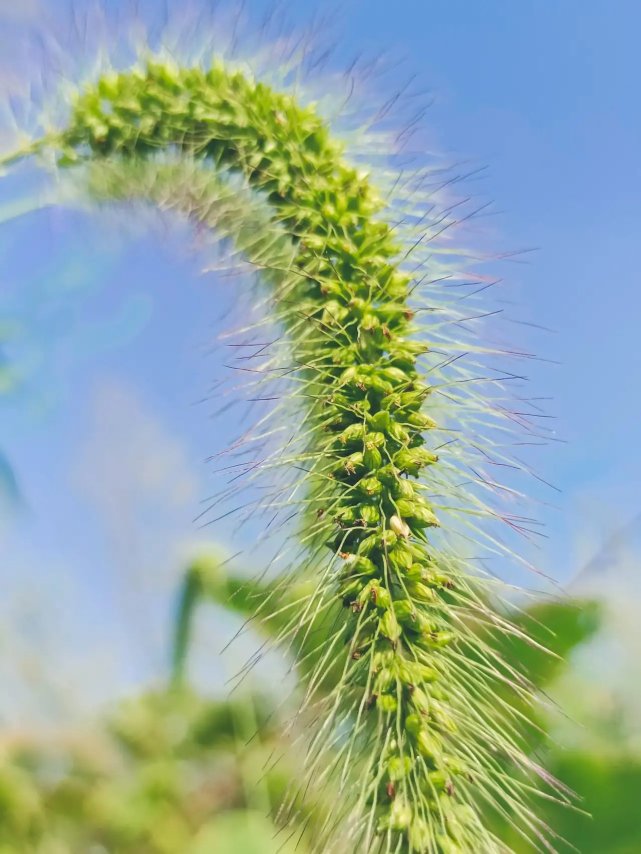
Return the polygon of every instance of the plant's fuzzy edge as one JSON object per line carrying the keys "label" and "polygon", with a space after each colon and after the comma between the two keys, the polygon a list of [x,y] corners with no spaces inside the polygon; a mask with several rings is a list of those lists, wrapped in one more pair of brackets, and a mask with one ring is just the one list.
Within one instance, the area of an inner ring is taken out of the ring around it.
{"label": "plant's fuzzy edge", "polygon": [[[404,167],[390,133],[377,128],[385,107],[367,123],[352,120],[344,154],[313,109],[297,106],[307,100],[295,53],[280,44],[278,52],[289,59],[274,71],[274,53],[255,64],[296,99],[256,82],[247,62],[226,61],[209,73],[183,69],[167,52],[119,77],[109,71],[132,63],[102,57],[87,79],[99,82],[74,101],[67,132],[61,119],[70,96],[64,90],[53,118],[45,119],[46,147],[40,152],[56,169],[62,157],[77,163],[76,197],[98,200],[144,198],[233,239],[235,250],[272,285],[270,294],[256,298],[257,321],[240,331],[251,343],[264,322],[284,330],[287,338],[252,350],[250,396],[272,402],[230,452],[229,482],[211,504],[242,510],[237,497],[248,480],[259,497],[243,513],[263,516],[266,532],[282,542],[275,562],[283,589],[305,578],[307,585],[279,639],[287,649],[309,648],[309,633],[320,631],[324,641],[308,676],[304,708],[317,727],[308,743],[309,778],[336,788],[336,810],[318,845],[325,850],[346,830],[352,850],[453,852],[505,850],[479,815],[482,803],[512,820],[536,847],[551,847],[532,802],[541,781],[544,796],[569,798],[528,756],[521,723],[522,706],[536,702],[526,678],[498,657],[482,633],[515,631],[492,603],[495,582],[479,571],[478,552],[511,556],[496,529],[497,519],[518,530],[528,523],[500,507],[523,497],[486,473],[498,467],[526,468],[507,451],[515,426],[539,435],[526,413],[514,411],[508,386],[515,374],[496,370],[495,360],[515,355],[480,336],[483,282],[467,266],[477,260],[449,242],[461,219],[442,192],[452,177],[430,162]],[[190,68],[209,67],[210,51],[183,58]],[[327,689],[326,670],[338,667],[337,679]],[[297,531],[286,533],[296,507]],[[284,811],[296,809],[297,792]],[[68,198],[55,187],[52,198]]]}

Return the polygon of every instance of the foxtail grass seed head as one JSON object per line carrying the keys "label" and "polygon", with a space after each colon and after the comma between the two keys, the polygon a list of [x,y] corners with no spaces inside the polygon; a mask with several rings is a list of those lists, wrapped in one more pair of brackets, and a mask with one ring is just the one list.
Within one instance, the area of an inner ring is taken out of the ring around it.
{"label": "foxtail grass seed head", "polygon": [[[529,802],[534,768],[518,729],[522,701],[531,702],[528,683],[499,659],[477,625],[509,631],[507,620],[493,611],[487,596],[452,547],[435,544],[432,532],[449,524],[448,506],[456,495],[472,526],[483,525],[485,509],[474,494],[455,489],[458,446],[437,451],[458,433],[450,430],[459,410],[470,412],[470,444],[477,442],[478,424],[487,414],[485,399],[455,385],[440,398],[434,384],[440,374],[425,367],[432,351],[420,329],[434,335],[440,349],[456,349],[455,326],[443,330],[439,315],[420,321],[413,292],[432,264],[429,256],[413,271],[404,262],[419,223],[407,196],[404,215],[396,223],[367,174],[348,164],[342,149],[315,108],[219,62],[207,67],[179,67],[157,59],[132,70],[106,73],[76,96],[68,121],[38,146],[54,153],[59,167],[87,176],[90,196],[99,200],[141,197],[180,210],[200,225],[225,228],[272,287],[271,310],[287,338],[290,362],[305,409],[301,417],[304,448],[296,460],[297,479],[307,484],[300,511],[301,541],[311,558],[299,574],[310,579],[309,594],[299,605],[284,639],[304,644],[322,613],[333,614],[307,683],[306,702],[315,709],[309,747],[309,773],[337,787],[337,822],[350,831],[349,850],[449,854],[506,850],[485,819],[486,807],[510,817],[526,837],[543,846],[546,832]],[[249,193],[267,203],[269,214],[259,227],[242,213],[221,210],[212,196],[216,175],[237,176]],[[337,831],[328,825],[319,847],[331,851]],[[399,173],[388,198],[399,197],[404,177]],[[331,665],[333,684],[324,678]]]}

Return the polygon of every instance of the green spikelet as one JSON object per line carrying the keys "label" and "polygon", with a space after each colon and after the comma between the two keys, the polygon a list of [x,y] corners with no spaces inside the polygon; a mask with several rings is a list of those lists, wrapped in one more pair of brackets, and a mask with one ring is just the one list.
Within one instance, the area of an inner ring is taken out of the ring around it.
{"label": "green spikelet", "polygon": [[[307,489],[300,511],[301,538],[310,558],[298,574],[309,582],[280,638],[306,650],[309,636],[321,626],[322,643],[308,656],[307,707],[313,709],[308,772],[336,787],[336,823],[349,830],[351,850],[446,853],[505,851],[484,817],[487,808],[510,816],[526,836],[543,846],[543,829],[527,802],[534,785],[518,724],[531,698],[528,683],[499,660],[477,629],[478,622],[511,631],[452,553],[434,547],[431,532],[445,522],[427,494],[443,465],[435,451],[432,389],[419,362],[429,349],[421,337],[410,301],[412,277],[400,264],[404,251],[368,178],[346,164],[324,121],[312,109],[219,64],[206,71],[151,62],[142,70],[104,76],[77,99],[67,128],[45,141],[62,166],[90,166],[92,195],[104,199],[141,195],[177,207],[202,224],[218,227],[225,218],[207,200],[215,174],[236,173],[269,208],[269,229],[251,237],[242,225],[229,226],[248,259],[261,266],[273,287],[273,310],[286,335],[305,411],[301,420],[305,448],[296,460]],[[318,848],[331,851],[336,831],[329,825]],[[473,503],[462,511],[482,515]]]}

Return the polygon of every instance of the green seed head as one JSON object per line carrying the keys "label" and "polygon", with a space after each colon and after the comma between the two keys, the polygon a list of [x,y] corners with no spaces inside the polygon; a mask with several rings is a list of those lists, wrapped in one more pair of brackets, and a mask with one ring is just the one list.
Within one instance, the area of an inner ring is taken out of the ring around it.
{"label": "green seed head", "polygon": [[[266,461],[273,473],[274,459],[292,474],[292,491],[281,489],[272,505],[300,502],[301,541],[310,557],[295,579],[309,583],[310,596],[279,605],[274,594],[261,607],[274,615],[297,612],[279,634],[310,665],[309,702],[329,711],[310,747],[311,767],[320,766],[318,739],[325,741],[328,779],[338,767],[338,801],[351,792],[354,820],[347,823],[361,834],[350,850],[457,854],[503,850],[482,818],[482,803],[507,812],[538,838],[540,823],[526,804],[533,784],[511,769],[527,765],[514,721],[524,716],[528,688],[518,685],[517,713],[506,698],[505,668],[497,652],[474,629],[475,622],[495,630],[487,595],[446,538],[435,548],[424,530],[441,525],[447,534],[450,517],[441,507],[459,503],[470,517],[497,517],[457,483],[474,465],[479,422],[494,412],[462,385],[439,397],[436,377],[445,377],[420,333],[417,269],[440,275],[443,259],[432,256],[431,233],[417,233],[417,188],[410,183],[397,211],[387,211],[366,174],[359,174],[346,161],[316,110],[299,105],[294,98],[219,65],[206,70],[154,62],[131,72],[109,73],[82,92],[74,103],[68,126],[50,139],[60,167],[76,169],[88,178],[87,195],[99,201],[138,198],[174,208],[200,226],[233,238],[243,257],[261,272],[273,295],[273,317],[289,347],[287,370],[295,380],[296,419],[286,425],[296,452],[286,449]],[[464,418],[449,470],[424,444],[452,421],[461,427],[457,412],[470,412],[467,432]],[[406,266],[410,251],[420,252],[426,234],[431,254],[414,266]],[[241,184],[235,205],[229,203],[229,185]],[[442,524],[422,490],[437,498]],[[451,318],[430,331],[439,341]],[[328,688],[330,663],[342,674]],[[279,373],[283,365],[269,362],[265,374]],[[446,414],[432,418],[437,397]],[[448,353],[459,346],[456,338],[443,342]],[[464,784],[453,785],[452,776],[466,774]],[[396,184],[384,189],[397,201]],[[321,550],[329,563],[319,567]]]}

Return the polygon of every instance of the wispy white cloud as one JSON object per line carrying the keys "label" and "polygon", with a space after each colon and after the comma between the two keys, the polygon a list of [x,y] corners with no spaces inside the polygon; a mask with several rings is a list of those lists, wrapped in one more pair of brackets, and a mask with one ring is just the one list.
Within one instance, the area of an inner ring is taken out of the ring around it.
{"label": "wispy white cloud", "polygon": [[73,477],[74,483],[104,516],[111,529],[112,535],[118,539],[129,538],[132,517],[152,508],[156,513],[164,514],[193,508],[198,496],[198,480],[183,443],[172,433],[132,387],[119,380],[105,380],[97,385],[91,405],[89,430],[78,450]]}
{"label": "wispy white cloud", "polygon": [[[166,673],[172,614],[183,572],[194,556],[213,550],[220,555],[219,545],[197,535],[192,520],[203,493],[197,463],[191,460],[186,446],[140,396],[134,388],[119,380],[106,380],[97,385],[91,405],[88,430],[77,452],[72,475],[74,485],[96,510],[96,517],[102,527],[117,585],[122,621],[144,668],[152,674]],[[256,638],[250,633],[236,640],[223,658],[218,654],[238,629],[238,620],[209,605],[198,614],[190,673],[203,689],[222,688],[225,680],[237,672],[256,650]],[[261,669],[273,672],[277,664],[275,656],[270,656]]]}
{"label": "wispy white cloud", "polygon": [[198,473],[185,445],[131,386],[119,380],[105,380],[97,384],[90,406],[89,424],[72,467],[72,484],[92,509],[113,573],[112,584],[121,621],[144,666],[154,669],[163,664],[166,658],[167,628],[167,603],[178,582],[185,542],[192,536],[192,521],[200,494]]}
{"label": "wispy white cloud", "polygon": [[[33,524],[49,509],[39,505],[35,494],[30,512],[0,542],[0,559],[9,593],[0,604],[0,682],[3,686],[0,715],[5,725],[74,721],[150,681],[167,675],[171,609],[189,540],[200,490],[197,467],[190,459],[187,447],[130,385],[119,380],[99,381],[85,411],[82,406],[76,417],[85,421],[70,468],[70,485],[61,484],[62,489],[73,491],[87,510],[80,521],[72,515],[79,504],[65,499],[59,538],[32,542]],[[54,442],[49,453],[58,453]],[[87,523],[93,530],[81,530]]]}

